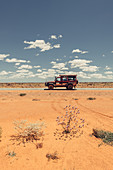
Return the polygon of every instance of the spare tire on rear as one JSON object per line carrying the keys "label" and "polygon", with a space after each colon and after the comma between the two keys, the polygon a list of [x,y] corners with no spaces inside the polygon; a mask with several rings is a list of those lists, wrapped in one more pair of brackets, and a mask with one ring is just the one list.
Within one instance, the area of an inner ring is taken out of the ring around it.
{"label": "spare tire on rear", "polygon": [[49,90],[53,90],[54,86],[52,85],[50,85],[48,86]]}

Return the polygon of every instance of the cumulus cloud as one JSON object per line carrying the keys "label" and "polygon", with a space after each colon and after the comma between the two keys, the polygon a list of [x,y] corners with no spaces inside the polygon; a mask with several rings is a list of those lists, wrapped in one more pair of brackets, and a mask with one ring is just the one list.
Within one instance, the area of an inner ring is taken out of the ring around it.
{"label": "cumulus cloud", "polygon": [[0,76],[9,75],[7,74],[11,73],[13,72],[8,72],[4,70],[0,72]]}
{"label": "cumulus cloud", "polygon": [[76,49],[71,52],[73,53],[78,53],[85,54],[89,52],[87,51],[83,51],[79,49]]}
{"label": "cumulus cloud", "polygon": [[58,38],[62,38],[64,36],[60,35],[59,34]]}
{"label": "cumulus cloud", "polygon": [[42,79],[51,78],[52,77],[53,79],[56,75],[57,77],[56,71],[53,69],[49,69],[46,71],[44,71],[35,75],[39,76],[37,77]]}
{"label": "cumulus cloud", "polygon": [[15,71],[17,72],[24,73],[29,72],[29,70],[23,69]]}
{"label": "cumulus cloud", "polygon": [[36,49],[37,47],[41,49],[41,52],[43,52],[47,50],[53,49],[53,48],[49,42],[45,43],[45,41],[43,40],[37,40],[35,41],[24,41],[25,44],[29,44],[29,46],[24,48],[25,49],[34,49],[32,48]]}
{"label": "cumulus cloud", "polygon": [[7,57],[11,55],[9,54],[0,54],[0,60],[5,60],[3,59]]}
{"label": "cumulus cloud", "polygon": [[50,35],[52,36],[48,39],[55,39],[55,40],[59,38],[60,38],[64,37],[61,35],[55,36],[57,35]]}
{"label": "cumulus cloud", "polygon": [[15,58],[9,59],[8,57],[5,61],[9,63],[30,63],[30,61],[23,60],[19,60]]}
{"label": "cumulus cloud", "polygon": [[36,49],[37,47],[41,49],[41,52],[47,51],[52,49],[55,48],[60,48],[60,44],[57,44],[53,46],[48,42],[47,43],[43,40],[38,40],[34,41],[30,41],[28,42],[29,41],[24,41],[25,44],[29,44],[29,46],[24,48],[25,49]]}
{"label": "cumulus cloud", "polygon": [[110,52],[113,53],[113,51]]}
{"label": "cumulus cloud", "polygon": [[78,58],[78,56],[73,56],[76,58]]}
{"label": "cumulus cloud", "polygon": [[40,69],[38,69],[37,72],[42,72],[42,70]]}
{"label": "cumulus cloud", "polygon": [[109,74],[113,74],[113,72],[111,71],[105,71],[107,72],[103,72],[108,75]]}
{"label": "cumulus cloud", "polygon": [[42,66],[38,65],[36,66],[33,67],[35,68],[40,68]]}
{"label": "cumulus cloud", "polygon": [[32,66],[30,65],[22,65],[17,69],[32,69]]}
{"label": "cumulus cloud", "polygon": [[20,65],[20,63],[15,63],[16,66]]}
{"label": "cumulus cloud", "polygon": [[83,66],[79,68],[83,70],[81,71],[90,72],[95,72],[99,70],[99,67],[95,66],[89,66],[85,67],[87,66]]}
{"label": "cumulus cloud", "polygon": [[53,64],[52,68],[60,69],[64,68],[66,64],[64,63],[57,63],[53,61],[50,63]]}
{"label": "cumulus cloud", "polygon": [[56,35],[51,35],[51,39],[57,39]]}
{"label": "cumulus cloud", "polygon": [[70,61],[69,62],[67,62],[71,64],[71,68],[76,68],[78,67],[89,66],[87,65],[93,61],[91,60],[79,59],[75,59]]}
{"label": "cumulus cloud", "polygon": [[61,70],[68,70],[70,69],[66,67],[62,67],[64,68],[61,68]]}
{"label": "cumulus cloud", "polygon": [[106,65],[105,70],[110,70],[111,69],[108,65],[107,67]]}
{"label": "cumulus cloud", "polygon": [[57,44],[52,47],[56,48],[60,48],[60,44]]}
{"label": "cumulus cloud", "polygon": [[100,73],[96,73],[92,74],[88,74],[91,78],[102,79],[107,77],[105,76],[104,76]]}

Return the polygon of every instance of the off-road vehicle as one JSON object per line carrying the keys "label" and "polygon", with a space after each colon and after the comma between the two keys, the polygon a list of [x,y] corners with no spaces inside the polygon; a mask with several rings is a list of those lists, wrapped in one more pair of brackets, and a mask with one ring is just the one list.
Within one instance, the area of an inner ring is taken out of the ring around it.
{"label": "off-road vehicle", "polygon": [[55,89],[53,88],[55,87],[66,87],[66,89],[71,90],[72,90],[74,86],[74,89],[78,83],[77,76],[78,75],[59,75],[59,77],[55,77],[55,81],[47,82],[45,82],[45,86],[49,86],[47,87],[51,90]]}

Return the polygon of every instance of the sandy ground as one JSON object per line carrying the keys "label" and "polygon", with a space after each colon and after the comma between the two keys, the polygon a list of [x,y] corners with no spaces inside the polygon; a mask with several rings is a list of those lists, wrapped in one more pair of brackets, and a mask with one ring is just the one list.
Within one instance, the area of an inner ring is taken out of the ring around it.
{"label": "sandy ground", "polygon": [[[0,91],[0,125],[3,131],[1,140],[0,145],[0,170],[39,170],[52,170],[50,169],[59,170],[113,170],[113,147],[108,145],[103,144],[99,147],[101,140],[90,136],[93,128],[96,128],[104,130],[113,131],[113,90],[106,91],[106,90],[101,91],[87,90],[83,91],[83,90],[76,91],[78,90],[69,91],[63,90],[55,90],[51,91],[47,90],[43,91],[38,90],[36,91],[26,91],[23,90],[19,91]],[[83,134],[72,138],[71,140],[67,139],[66,141],[56,138],[54,135],[55,130],[59,127],[56,122],[56,117],[64,114],[64,107],[69,104],[73,106],[77,106],[80,110],[80,116],[85,119],[85,126],[83,129]],[[17,143],[10,140],[12,135],[16,134],[15,133],[13,122],[17,120],[27,120],[30,122],[35,122],[39,120],[45,122],[46,126],[45,130],[45,134],[43,142],[43,147],[39,149],[36,149],[35,143],[26,143],[25,146],[23,144],[17,145]],[[57,160],[51,160],[49,162],[46,156],[47,153],[53,153],[57,151],[59,159]],[[12,157],[6,154],[13,151],[16,153],[16,156]],[[95,97],[97,100],[88,100],[89,97]],[[26,96],[20,96],[19,93],[26,93]]]}

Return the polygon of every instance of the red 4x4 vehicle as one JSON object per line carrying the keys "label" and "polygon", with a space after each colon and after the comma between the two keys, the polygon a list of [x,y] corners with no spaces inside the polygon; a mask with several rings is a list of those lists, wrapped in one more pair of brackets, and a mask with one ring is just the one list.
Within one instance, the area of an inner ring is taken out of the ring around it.
{"label": "red 4x4 vehicle", "polygon": [[49,86],[47,87],[51,90],[55,87],[66,87],[66,89],[71,90],[72,90],[74,86],[75,89],[76,85],[77,83],[78,85],[77,75],[59,75],[59,77],[55,77],[55,81],[47,82],[45,82],[45,86]]}

